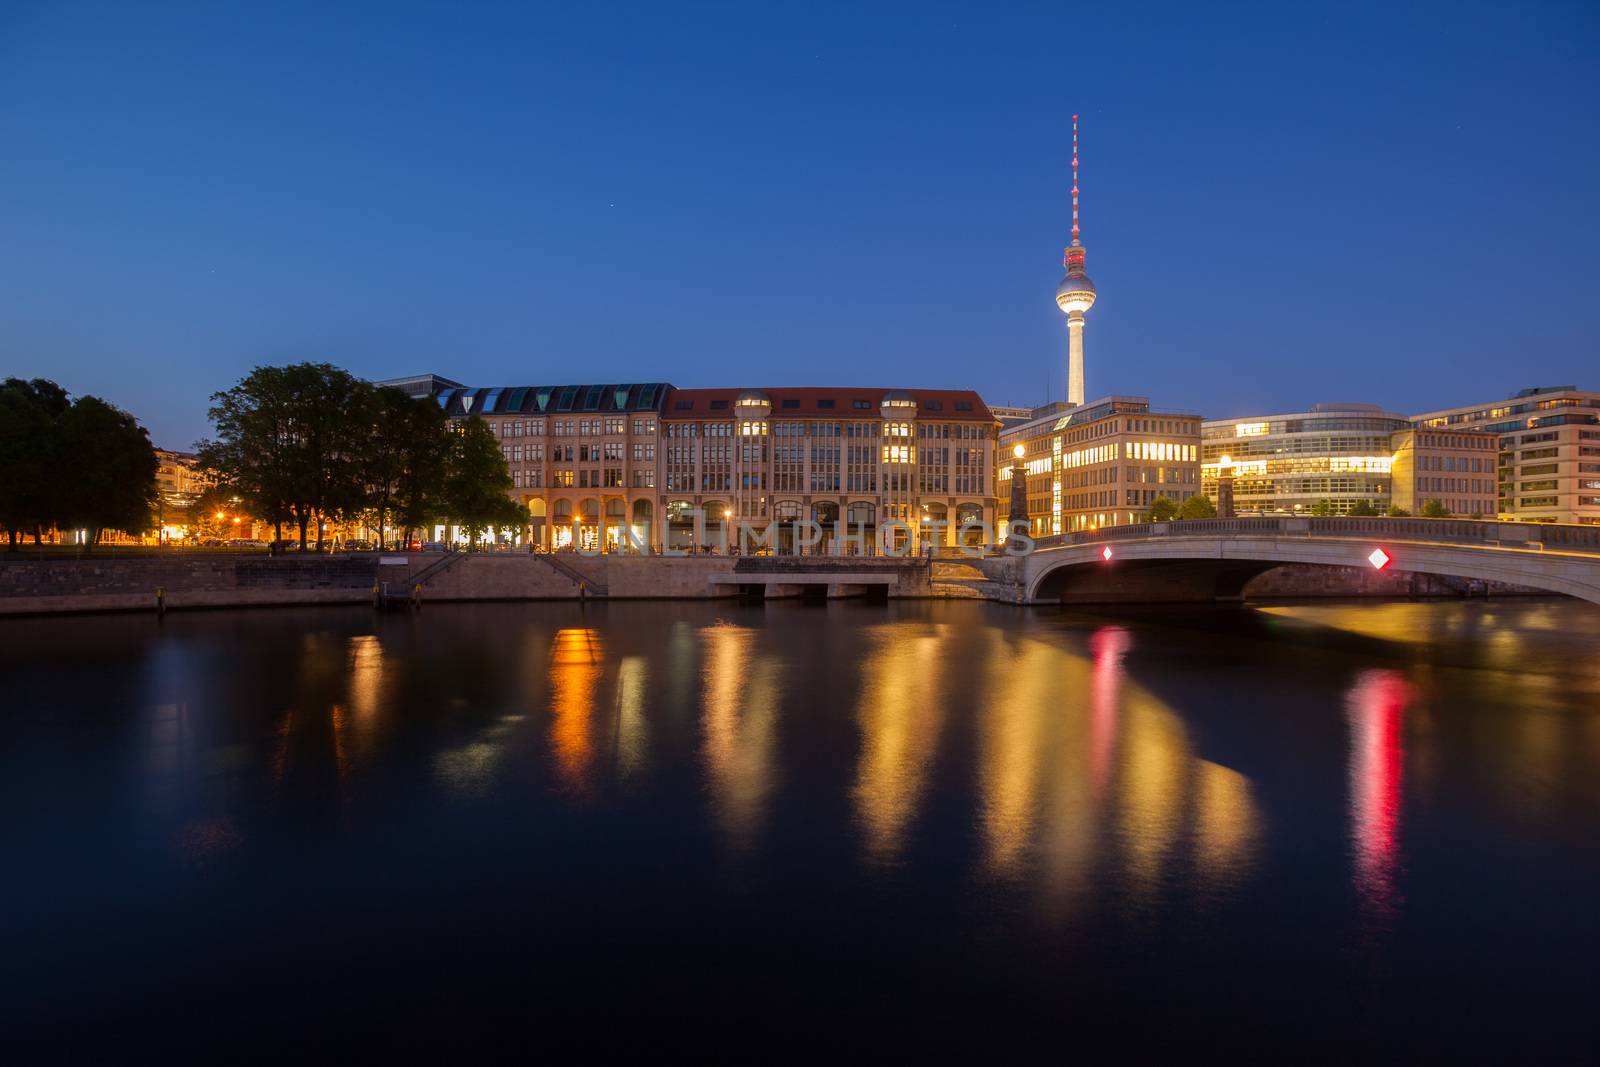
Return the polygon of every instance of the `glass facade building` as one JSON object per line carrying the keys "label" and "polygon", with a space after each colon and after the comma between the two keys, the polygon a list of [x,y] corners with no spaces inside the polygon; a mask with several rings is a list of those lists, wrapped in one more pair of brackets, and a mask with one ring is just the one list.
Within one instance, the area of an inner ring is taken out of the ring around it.
{"label": "glass facade building", "polygon": [[1368,404],[1316,404],[1307,412],[1208,421],[1204,422],[1201,471],[1205,493],[1215,501],[1218,473],[1224,460],[1232,464],[1236,515],[1311,514],[1314,510],[1347,515],[1360,501],[1380,512],[1391,503],[1392,434],[1411,427],[1409,418]]}

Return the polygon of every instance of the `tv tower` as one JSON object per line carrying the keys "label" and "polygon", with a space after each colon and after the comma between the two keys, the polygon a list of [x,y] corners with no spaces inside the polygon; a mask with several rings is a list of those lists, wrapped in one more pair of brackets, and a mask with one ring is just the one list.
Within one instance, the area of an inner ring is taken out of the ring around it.
{"label": "tv tower", "polygon": [[1080,242],[1077,123],[1078,116],[1073,114],[1072,187],[1072,241],[1063,254],[1066,273],[1056,292],[1056,304],[1068,317],[1069,341],[1069,357],[1067,402],[1074,405],[1082,405],[1085,401],[1083,334],[1086,311],[1094,304],[1096,297],[1095,287],[1085,272],[1085,250]]}

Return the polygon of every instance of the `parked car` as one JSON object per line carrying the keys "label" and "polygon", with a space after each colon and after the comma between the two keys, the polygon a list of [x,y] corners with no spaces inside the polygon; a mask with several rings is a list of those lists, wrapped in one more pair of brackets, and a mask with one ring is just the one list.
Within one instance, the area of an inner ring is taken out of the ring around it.
{"label": "parked car", "polygon": [[447,551],[447,547],[444,543],[432,541],[422,543],[420,551],[427,552],[443,552]]}

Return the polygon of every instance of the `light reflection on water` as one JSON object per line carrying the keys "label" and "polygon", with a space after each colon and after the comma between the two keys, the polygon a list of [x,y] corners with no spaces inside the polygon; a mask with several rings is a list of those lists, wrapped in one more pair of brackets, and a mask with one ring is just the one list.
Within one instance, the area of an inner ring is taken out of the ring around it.
{"label": "light reflection on water", "polygon": [[1371,670],[1360,673],[1347,698],[1351,738],[1349,764],[1349,798],[1355,886],[1364,904],[1377,918],[1392,919],[1399,904],[1396,887],[1404,766],[1403,715],[1413,696],[1411,686],[1394,670]]}
{"label": "light reflection on water", "polygon": [[[172,900],[206,900],[232,872],[262,891],[360,883],[396,908],[397,937],[440,932],[508,896],[511,944],[563,908],[598,929],[645,914],[660,932],[703,928],[742,908],[743,928],[838,932],[831,970],[885,957],[925,968],[933,946],[969,965],[1001,943],[1037,989],[1068,981],[1057,966],[1090,930],[1108,968],[1145,950],[1150,930],[1177,933],[1198,955],[1279,966],[1265,946],[1290,940],[1298,962],[1343,960],[1354,937],[1377,955],[1406,938],[1394,970],[1458,951],[1440,901],[1471,899],[1472,922],[1491,912],[1527,958],[1481,964],[1557,976],[1564,960],[1537,955],[1545,943],[1600,948],[1586,928],[1555,927],[1540,893],[1584,896],[1600,792],[1600,614],[1582,605],[1513,601],[1484,604],[1303,604],[1254,612],[1093,616],[958,604],[863,606],[433,606],[413,619],[328,611],[170,619],[138,642],[108,637],[92,669],[74,668],[75,700],[62,700],[55,620],[12,631],[0,650],[17,707],[50,707],[51,714],[10,720],[0,755],[0,790],[16,809],[41,812],[4,828],[14,878],[43,900],[72,896],[56,847],[123,855],[93,877],[183,888]],[[24,908],[11,912],[14,937],[57,928]],[[337,866],[348,854],[370,858],[381,878]],[[772,944],[773,959],[804,952],[805,935]],[[728,856],[756,878],[722,879]],[[562,904],[548,913],[520,899],[543,894]],[[677,960],[694,946],[651,943]],[[305,845],[325,843],[316,868]],[[39,794],[70,798],[36,808]]]}
{"label": "light reflection on water", "polygon": [[699,631],[704,653],[703,706],[704,758],[717,817],[730,843],[739,851],[752,849],[758,841],[769,795],[775,784],[776,731],[783,671],[781,660],[758,649],[756,629],[721,623]]}

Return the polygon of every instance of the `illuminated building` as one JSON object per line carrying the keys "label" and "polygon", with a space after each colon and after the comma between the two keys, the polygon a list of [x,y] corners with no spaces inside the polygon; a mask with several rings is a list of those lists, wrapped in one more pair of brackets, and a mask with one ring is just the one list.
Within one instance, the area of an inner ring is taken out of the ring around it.
{"label": "illuminated building", "polygon": [[[181,540],[191,535],[195,523],[192,510],[198,497],[211,483],[210,479],[197,469],[197,457],[193,454],[157,448],[155,452],[158,464],[156,479],[157,495],[157,534],[160,541]],[[242,535],[249,535],[251,531],[245,530]]]}
{"label": "illuminated building", "polygon": [[1600,525],[1600,393],[1564,386],[1524,389],[1508,400],[1432,412],[1415,417],[1418,426],[1430,429],[1479,430],[1497,436],[1497,509],[1500,516],[1525,521]]}
{"label": "illuminated building", "polygon": [[1206,495],[1217,500],[1219,468],[1227,458],[1232,475],[1235,513],[1241,515],[1384,513],[1393,505],[1418,514],[1428,499],[1437,499],[1457,515],[1494,514],[1489,501],[1493,480],[1492,445],[1483,434],[1415,434],[1410,419],[1372,404],[1316,404],[1307,412],[1206,421],[1203,428],[1202,475]]}
{"label": "illuminated building", "polygon": [[[897,541],[923,543],[922,531],[938,529],[941,545],[955,545],[962,524],[995,524],[996,420],[976,392],[959,390],[891,390],[842,388],[672,389],[662,411],[660,502],[671,547],[690,547],[696,538],[693,514],[697,509],[715,523],[722,516],[758,528],[777,522],[775,551],[790,549],[795,521],[817,521],[826,531],[818,551],[829,551],[835,522],[847,523],[849,533],[864,532],[867,551],[891,528]],[[888,525],[901,522],[915,534]]]}
{"label": "illuminated building", "polygon": [[1032,535],[1041,536],[1143,521],[1152,503],[1161,495],[1180,503],[1200,491],[1201,418],[1194,414],[1152,410],[1146,397],[1113,396],[1063,411],[1048,404],[1035,419],[1002,428],[1000,442],[1006,465],[999,469],[999,497],[1010,500],[1014,480],[1009,460],[1016,445],[1023,445],[1027,485],[1027,517]]}
{"label": "illuminated building", "polygon": [[1067,403],[1081,406],[1085,399],[1085,384],[1083,338],[1086,311],[1095,303],[1096,293],[1094,285],[1085,272],[1085,250],[1080,241],[1077,128],[1077,116],[1073,115],[1072,239],[1064,254],[1065,275],[1056,292],[1056,304],[1068,316],[1069,348]]}
{"label": "illuminated building", "polygon": [[438,403],[451,418],[482,416],[500,440],[514,482],[513,496],[528,509],[527,538],[541,548],[619,548],[632,540],[658,550],[720,546],[736,523],[761,531],[776,522],[774,551],[794,548],[794,523],[805,518],[825,527],[818,551],[829,550],[835,522],[844,522],[869,553],[892,519],[917,532],[895,536],[919,544],[937,521],[942,543],[953,546],[959,524],[995,524],[995,452],[998,423],[975,392],[958,390],[804,389],[676,389],[665,383],[474,388],[431,375],[385,382]]}
{"label": "illuminated building", "polygon": [[621,545],[631,536],[643,541],[655,526],[657,453],[660,409],[671,387],[663,383],[569,385],[473,388],[433,375],[379,382],[437,402],[451,419],[482,416],[500,441],[513,482],[512,496],[528,510],[527,538],[542,548],[581,547],[587,549]]}
{"label": "illuminated building", "polygon": [[1495,472],[1496,437],[1490,434],[1460,430],[1418,428],[1394,432],[1391,436],[1391,505],[1419,516],[1429,500],[1436,500],[1453,516],[1494,519],[1497,511]]}

